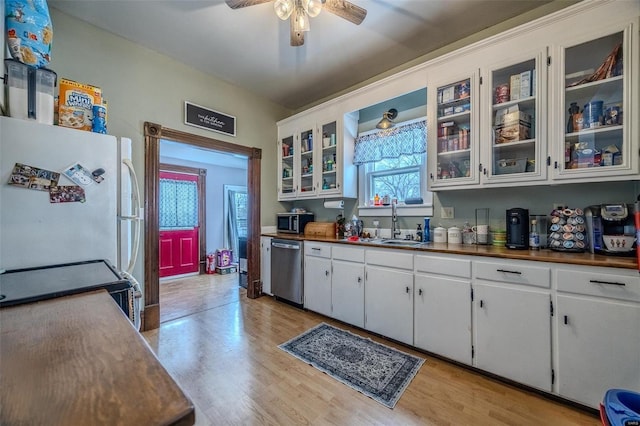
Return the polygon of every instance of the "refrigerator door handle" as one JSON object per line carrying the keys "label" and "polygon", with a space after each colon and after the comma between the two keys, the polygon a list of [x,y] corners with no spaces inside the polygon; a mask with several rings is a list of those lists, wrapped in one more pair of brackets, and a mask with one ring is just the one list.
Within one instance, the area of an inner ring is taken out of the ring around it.
{"label": "refrigerator door handle", "polygon": [[136,173],[133,164],[128,158],[123,158],[122,162],[127,168],[129,173],[132,190],[132,215],[128,216],[121,215],[120,218],[124,220],[132,220],[133,236],[132,252],[129,260],[129,264],[126,270],[130,275],[133,271],[139,249],[141,221],[143,220],[140,216],[140,193]]}

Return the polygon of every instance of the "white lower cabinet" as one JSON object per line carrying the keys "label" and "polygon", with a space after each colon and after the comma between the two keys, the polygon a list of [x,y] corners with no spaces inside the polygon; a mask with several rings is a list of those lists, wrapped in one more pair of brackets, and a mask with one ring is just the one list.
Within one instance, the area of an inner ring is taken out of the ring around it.
{"label": "white lower cabinet", "polygon": [[552,388],[551,353],[551,331],[550,296],[549,292],[481,281],[476,281],[474,285],[474,365],[479,368],[530,386],[550,392]]}
{"label": "white lower cabinet", "polygon": [[557,272],[558,287],[556,324],[557,328],[556,359],[557,392],[564,397],[597,409],[607,389],[620,388],[640,391],[640,280],[635,270],[624,274],[616,270],[600,268],[582,268],[578,270],[562,269]]}
{"label": "white lower cabinet", "polygon": [[415,255],[414,298],[414,346],[446,357],[456,361],[471,365],[472,361],[471,284],[470,280],[471,272],[471,261],[467,259],[453,259],[449,257]]}
{"label": "white lower cabinet", "polygon": [[260,241],[261,249],[261,253],[260,274],[262,282],[262,292],[271,296],[271,243],[272,237],[267,237],[261,236]]}
{"label": "white lower cabinet", "polygon": [[375,332],[413,346],[413,273],[409,271],[366,265],[365,307],[365,329]]}
{"label": "white lower cabinet", "polygon": [[304,306],[305,308],[324,315],[331,316],[331,296],[332,292],[331,255],[331,247],[327,244],[308,242],[305,246],[304,273]]}
{"label": "white lower cabinet", "polygon": [[354,263],[338,260],[333,260],[332,304],[333,308],[332,317],[350,324],[360,327],[364,327],[364,264],[360,263]]}

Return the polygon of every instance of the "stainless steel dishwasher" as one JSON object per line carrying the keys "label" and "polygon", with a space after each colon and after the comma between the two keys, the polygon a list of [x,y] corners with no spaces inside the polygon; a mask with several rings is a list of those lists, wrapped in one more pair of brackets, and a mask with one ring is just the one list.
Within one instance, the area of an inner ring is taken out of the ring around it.
{"label": "stainless steel dishwasher", "polygon": [[271,282],[273,295],[277,298],[290,302],[300,307],[303,305],[303,242],[295,240],[277,239],[273,238],[271,244]]}

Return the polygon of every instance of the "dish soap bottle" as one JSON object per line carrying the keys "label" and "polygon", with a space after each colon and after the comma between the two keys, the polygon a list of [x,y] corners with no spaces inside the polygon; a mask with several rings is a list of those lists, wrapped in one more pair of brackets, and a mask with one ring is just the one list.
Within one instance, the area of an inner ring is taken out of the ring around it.
{"label": "dish soap bottle", "polygon": [[540,239],[537,228],[537,221],[538,220],[535,219],[531,220],[531,230],[529,236],[529,245],[530,249],[535,250],[539,250],[540,248]]}
{"label": "dish soap bottle", "polygon": [[417,224],[416,237],[415,239],[418,241],[422,242],[423,240],[423,233],[421,224]]}

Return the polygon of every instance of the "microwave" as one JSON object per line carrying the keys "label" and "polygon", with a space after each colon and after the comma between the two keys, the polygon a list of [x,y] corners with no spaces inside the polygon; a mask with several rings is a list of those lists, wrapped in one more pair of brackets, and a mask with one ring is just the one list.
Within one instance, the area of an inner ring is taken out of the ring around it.
{"label": "microwave", "polygon": [[277,213],[277,231],[283,233],[302,234],[307,223],[314,221],[314,213],[295,213]]}

